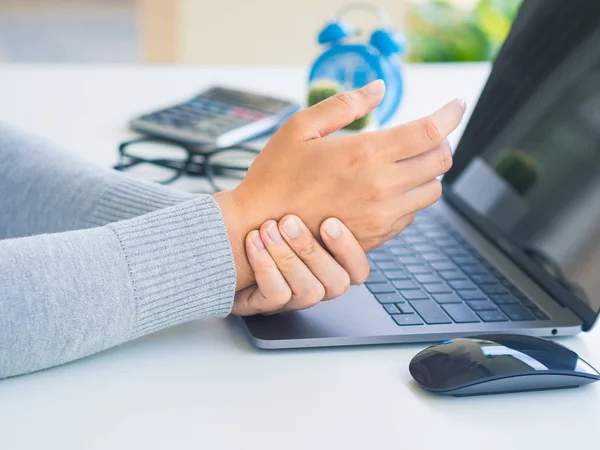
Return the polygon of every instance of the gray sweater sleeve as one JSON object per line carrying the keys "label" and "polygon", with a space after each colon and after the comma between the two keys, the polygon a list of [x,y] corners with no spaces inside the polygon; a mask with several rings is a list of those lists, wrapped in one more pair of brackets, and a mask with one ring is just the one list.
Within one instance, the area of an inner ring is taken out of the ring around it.
{"label": "gray sweater sleeve", "polygon": [[147,183],[136,182],[119,174],[89,169],[88,165],[70,162],[46,142],[0,126],[0,239],[0,281],[0,378],[26,373],[77,359],[168,326],[205,316],[225,317],[230,311],[234,294],[236,277],[231,249],[219,209],[211,196],[194,197]]}

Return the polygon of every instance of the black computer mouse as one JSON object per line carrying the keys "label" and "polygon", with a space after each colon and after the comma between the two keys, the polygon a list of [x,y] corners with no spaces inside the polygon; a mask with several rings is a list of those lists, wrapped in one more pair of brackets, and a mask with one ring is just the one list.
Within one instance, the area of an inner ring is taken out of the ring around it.
{"label": "black computer mouse", "polygon": [[455,338],[430,347],[417,354],[410,362],[409,371],[418,384],[427,390],[438,394],[462,396],[504,393],[577,387],[600,380],[600,374],[574,352],[554,342],[540,338],[522,335],[504,334],[475,336],[470,338]]}

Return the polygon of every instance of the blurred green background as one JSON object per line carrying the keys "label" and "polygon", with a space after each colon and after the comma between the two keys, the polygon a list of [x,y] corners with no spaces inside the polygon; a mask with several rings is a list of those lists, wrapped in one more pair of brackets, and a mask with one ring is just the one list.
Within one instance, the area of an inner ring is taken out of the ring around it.
{"label": "blurred green background", "polygon": [[478,0],[471,6],[466,7],[463,3],[450,0],[429,0],[416,2],[410,5],[406,18],[408,49],[407,60],[413,62],[472,62],[493,60],[508,33],[522,0]]}

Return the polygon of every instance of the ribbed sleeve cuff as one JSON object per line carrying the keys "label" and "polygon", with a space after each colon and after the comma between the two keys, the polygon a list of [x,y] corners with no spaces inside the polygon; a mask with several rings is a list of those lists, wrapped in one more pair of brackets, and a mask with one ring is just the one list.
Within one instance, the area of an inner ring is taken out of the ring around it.
{"label": "ribbed sleeve cuff", "polygon": [[212,196],[203,196],[141,216],[107,225],[115,232],[123,250],[131,277],[137,308],[134,337],[204,316],[223,317],[230,313],[235,292],[236,274],[232,251],[225,226],[219,209]]}
{"label": "ribbed sleeve cuff", "polygon": [[110,182],[100,197],[89,217],[89,227],[101,226],[105,224],[135,217],[163,208],[175,205],[198,196],[183,191],[179,191],[156,183],[131,178],[124,174],[112,172]]}

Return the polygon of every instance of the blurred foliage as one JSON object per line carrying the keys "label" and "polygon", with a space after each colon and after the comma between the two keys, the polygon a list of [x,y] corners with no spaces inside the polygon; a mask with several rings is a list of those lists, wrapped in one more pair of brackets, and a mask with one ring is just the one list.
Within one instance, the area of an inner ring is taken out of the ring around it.
{"label": "blurred foliage", "polygon": [[451,0],[429,0],[424,2],[413,3],[409,9],[407,19],[408,56],[407,60],[415,62],[461,62],[488,61],[493,59],[507,35],[520,6],[522,0],[479,0],[471,9],[455,5]]}

